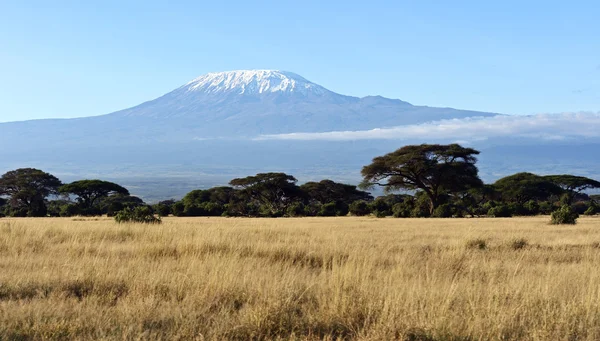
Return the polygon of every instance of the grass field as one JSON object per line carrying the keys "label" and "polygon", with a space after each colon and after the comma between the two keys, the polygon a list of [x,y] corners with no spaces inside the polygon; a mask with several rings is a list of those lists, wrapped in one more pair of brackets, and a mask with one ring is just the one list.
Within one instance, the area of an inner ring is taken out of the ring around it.
{"label": "grass field", "polygon": [[42,339],[165,340],[290,340],[395,340],[418,341],[449,340],[600,340],[600,217],[581,218],[577,226],[550,226],[548,217],[502,219],[418,219],[322,218],[283,219],[167,218],[161,226],[118,225],[109,219],[0,219],[0,340]]}

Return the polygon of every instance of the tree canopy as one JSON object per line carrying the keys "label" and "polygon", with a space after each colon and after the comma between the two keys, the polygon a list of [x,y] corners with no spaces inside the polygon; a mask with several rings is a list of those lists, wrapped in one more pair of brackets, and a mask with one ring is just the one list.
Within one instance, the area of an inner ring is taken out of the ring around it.
{"label": "tree canopy", "polygon": [[267,210],[273,214],[279,214],[284,211],[287,206],[296,199],[302,197],[302,192],[296,184],[298,179],[284,173],[260,173],[256,175],[230,180],[230,185],[241,190],[241,194],[246,197],[248,201],[255,201],[263,205]]}
{"label": "tree canopy", "polygon": [[493,185],[496,190],[500,193],[504,201],[522,204],[530,200],[546,200],[553,195],[559,195],[563,193],[562,189],[547,178],[535,174],[524,172],[520,172],[497,180]]}
{"label": "tree canopy", "polygon": [[106,197],[113,194],[129,195],[129,191],[125,188],[115,183],[99,180],[79,180],[66,185],[61,186],[58,190],[61,194],[72,194],[78,196],[77,200],[83,208],[92,208],[98,199]]}
{"label": "tree canopy", "polygon": [[430,212],[434,211],[439,204],[440,197],[445,194],[465,191],[471,188],[483,186],[482,182],[478,175],[478,170],[475,164],[477,160],[475,156],[479,154],[477,150],[463,147],[457,144],[444,145],[434,144],[423,144],[406,146],[386,155],[374,158],[372,163],[364,167],[361,172],[364,180],[360,187],[367,188],[377,185],[385,187],[386,191],[401,190],[422,190],[428,196],[430,203]]}
{"label": "tree canopy", "polygon": [[38,169],[30,168],[23,168],[10,171],[0,177],[0,195],[4,195],[9,196],[9,204],[15,215],[40,216],[45,216],[47,211],[44,199],[50,195],[58,194],[58,189],[62,184],[60,180],[54,176]]}
{"label": "tree canopy", "polygon": [[340,202],[349,205],[355,201],[362,200],[369,201],[373,199],[372,195],[370,193],[356,189],[358,186],[339,183],[327,179],[319,182],[308,182],[300,186],[300,189],[307,195],[309,199],[324,204],[332,202]]}
{"label": "tree canopy", "polygon": [[554,175],[544,176],[544,178],[563,189],[567,193],[568,197],[568,203],[570,204],[576,194],[581,194],[581,192],[590,189],[595,189],[600,188],[600,182],[586,177],[564,174],[562,175]]}

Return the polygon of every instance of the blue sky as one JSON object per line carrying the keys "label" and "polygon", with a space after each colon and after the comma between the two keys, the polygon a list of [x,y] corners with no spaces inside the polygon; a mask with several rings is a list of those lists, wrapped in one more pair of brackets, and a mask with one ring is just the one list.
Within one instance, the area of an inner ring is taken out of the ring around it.
{"label": "blue sky", "polygon": [[42,118],[100,115],[135,105],[157,97],[204,73],[240,69],[278,69],[292,71],[333,91],[354,96],[377,95],[405,100],[415,104],[518,114],[600,111],[600,4],[595,1],[294,1],[11,1],[0,1],[0,122]]}

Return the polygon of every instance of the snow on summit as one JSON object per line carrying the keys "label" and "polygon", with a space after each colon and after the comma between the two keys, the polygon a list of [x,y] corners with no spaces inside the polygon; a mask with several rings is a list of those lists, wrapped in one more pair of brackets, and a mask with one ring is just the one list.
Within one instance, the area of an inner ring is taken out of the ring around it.
{"label": "snow on summit", "polygon": [[201,91],[207,93],[230,92],[241,94],[256,94],[280,92],[289,92],[305,94],[309,93],[320,94],[327,92],[325,88],[311,82],[296,74],[289,72],[273,70],[239,70],[225,72],[211,73],[201,76],[193,80],[184,86],[189,92]]}

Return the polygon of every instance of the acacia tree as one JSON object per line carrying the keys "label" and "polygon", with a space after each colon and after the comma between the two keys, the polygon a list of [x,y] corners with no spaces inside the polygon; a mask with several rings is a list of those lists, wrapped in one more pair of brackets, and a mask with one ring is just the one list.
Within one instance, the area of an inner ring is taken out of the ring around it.
{"label": "acacia tree", "polygon": [[254,201],[258,203],[272,215],[281,214],[290,203],[297,199],[302,197],[302,192],[296,184],[297,180],[293,176],[282,173],[260,173],[254,176],[250,176],[243,178],[238,178],[231,180],[229,184],[235,188],[240,190],[240,194],[244,196],[247,201]]}
{"label": "acacia tree", "polygon": [[386,155],[374,158],[371,164],[363,167],[361,173],[363,177],[362,188],[371,188],[375,185],[383,186],[387,192],[398,190],[422,190],[430,200],[430,215],[439,206],[440,200],[444,195],[468,190],[484,185],[478,175],[478,170],[475,164],[477,160],[475,155],[480,154],[478,150],[463,147],[457,144],[444,145],[434,144],[424,144],[420,145],[408,145]]}
{"label": "acacia tree", "polygon": [[585,190],[590,189],[600,188],[600,182],[586,177],[572,175],[563,175],[551,175],[543,177],[557,186],[563,189],[567,195],[568,204],[571,204],[575,196]]}
{"label": "acacia tree", "polygon": [[91,209],[98,199],[107,197],[114,194],[129,195],[129,191],[125,188],[115,183],[99,180],[80,180],[64,185],[59,188],[59,193],[64,194],[72,194],[77,196],[77,199],[81,207],[85,209]]}
{"label": "acacia tree", "polygon": [[357,186],[339,183],[327,179],[319,182],[308,182],[300,186],[300,189],[307,195],[309,199],[319,202],[320,204],[324,204],[332,202],[341,202],[349,206],[353,202],[358,200],[371,201],[373,198],[371,194],[357,189]]}
{"label": "acacia tree", "polygon": [[563,193],[562,189],[547,178],[535,174],[524,172],[520,172],[497,180],[493,185],[505,202],[513,202],[521,205],[528,201],[533,200],[540,201],[545,200],[554,195],[559,195]]}
{"label": "acacia tree", "polygon": [[49,195],[54,195],[58,194],[58,189],[62,184],[60,180],[54,176],[38,169],[30,168],[22,168],[5,173],[0,179],[0,195],[9,196],[9,205],[13,212],[33,217],[46,216],[47,210],[45,200]]}

